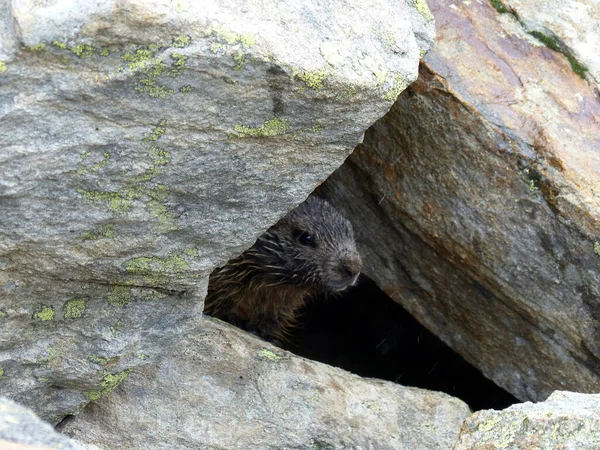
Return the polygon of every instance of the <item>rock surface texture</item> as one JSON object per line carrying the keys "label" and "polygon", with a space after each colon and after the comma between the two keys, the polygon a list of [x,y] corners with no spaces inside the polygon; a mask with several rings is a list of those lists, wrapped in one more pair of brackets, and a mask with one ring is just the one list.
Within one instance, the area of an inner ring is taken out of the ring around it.
{"label": "rock surface texture", "polygon": [[[358,0],[325,2],[116,0],[112,1],[44,2],[23,0],[0,3],[0,326],[0,393],[34,409],[40,416],[54,423],[109,393],[134,372],[139,377],[176,369],[161,365],[161,358],[174,352],[173,343],[203,331],[202,303],[209,271],[250,246],[258,235],[307,195],[338,166],[361,139],[364,130],[387,111],[399,93],[418,76],[418,60],[433,41],[433,20],[424,2],[376,0],[367,4]],[[206,372],[196,395],[210,397],[222,374]],[[225,385],[220,401],[231,402],[251,418],[261,403],[240,406]],[[224,346],[227,332],[221,330],[201,349],[209,353]],[[153,381],[168,391],[178,380],[163,378]],[[236,374],[252,360],[228,361]],[[181,414],[173,404],[164,414]],[[188,396],[184,384],[173,391]],[[292,435],[297,425],[292,419],[287,424]],[[280,396],[293,397],[293,391],[281,390]]]}
{"label": "rock surface texture", "polygon": [[[433,0],[429,3],[436,20],[438,40],[421,67],[419,80],[400,96],[388,115],[369,130],[362,145],[330,179],[321,193],[353,220],[367,275],[429,328],[495,382],[523,400],[542,400],[555,390],[600,391],[600,100],[594,79],[576,74],[569,59],[532,36],[523,26],[526,8],[518,19],[512,14],[499,12],[488,1],[451,3]],[[566,3],[586,6],[592,24],[600,23],[596,1]],[[600,29],[596,26],[587,30],[598,38]],[[559,15],[553,27],[562,29]]]}
{"label": "rock surface texture", "polygon": [[453,450],[497,450],[501,449],[512,450],[532,449],[543,450],[594,450],[600,448],[600,394],[590,395],[569,392],[557,391],[544,402],[535,404],[527,403],[515,405],[502,411],[487,410],[479,411],[466,420]]}
{"label": "rock surface texture", "polygon": [[445,394],[404,387],[388,382],[367,380],[330,366],[296,357],[217,320],[203,319],[203,326],[177,343],[172,352],[157,365],[148,365],[133,372],[127,380],[109,396],[91,404],[79,415],[65,425],[64,433],[104,449],[168,449],[181,450],[193,448],[259,449],[341,449],[448,450],[455,441],[463,421],[470,413],[467,406],[461,401]]}
{"label": "rock surface texture", "polygon": [[[28,449],[35,450],[57,449],[66,450],[83,450],[83,448],[67,437],[56,432],[51,425],[42,421],[31,411],[5,398],[0,397],[0,449],[19,450],[24,450]],[[17,444],[21,444],[17,447],[12,446]]]}

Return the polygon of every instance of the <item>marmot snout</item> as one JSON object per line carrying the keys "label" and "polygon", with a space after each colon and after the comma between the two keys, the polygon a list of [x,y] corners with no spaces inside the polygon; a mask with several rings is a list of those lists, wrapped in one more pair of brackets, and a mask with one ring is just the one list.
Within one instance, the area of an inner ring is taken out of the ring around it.
{"label": "marmot snout", "polygon": [[251,248],[211,275],[205,309],[205,313],[221,318],[270,340],[284,340],[286,331],[294,324],[296,310],[310,297],[321,294],[340,292],[356,283],[362,266],[362,260],[356,248],[352,226],[337,210],[324,200],[313,197],[302,203],[261,236]]}

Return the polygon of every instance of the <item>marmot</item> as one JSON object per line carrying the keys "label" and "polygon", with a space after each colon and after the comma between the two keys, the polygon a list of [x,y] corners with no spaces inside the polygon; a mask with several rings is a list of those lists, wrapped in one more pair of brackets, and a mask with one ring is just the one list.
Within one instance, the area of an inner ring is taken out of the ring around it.
{"label": "marmot", "polygon": [[256,334],[265,339],[279,343],[285,342],[287,332],[295,323],[295,314],[308,298],[318,295],[340,292],[356,283],[362,266],[362,261],[356,247],[352,225],[337,210],[324,200],[317,197],[311,197],[289,213],[261,236],[251,248],[211,274],[205,306],[205,313],[222,319]]}

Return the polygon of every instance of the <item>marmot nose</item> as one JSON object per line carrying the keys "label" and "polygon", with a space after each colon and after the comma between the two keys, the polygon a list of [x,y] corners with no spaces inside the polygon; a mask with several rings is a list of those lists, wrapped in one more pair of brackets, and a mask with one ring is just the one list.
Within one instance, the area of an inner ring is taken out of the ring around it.
{"label": "marmot nose", "polygon": [[341,273],[349,279],[352,280],[352,285],[355,281],[362,268],[362,261],[359,256],[354,258],[346,258],[342,259],[340,265],[340,269]]}

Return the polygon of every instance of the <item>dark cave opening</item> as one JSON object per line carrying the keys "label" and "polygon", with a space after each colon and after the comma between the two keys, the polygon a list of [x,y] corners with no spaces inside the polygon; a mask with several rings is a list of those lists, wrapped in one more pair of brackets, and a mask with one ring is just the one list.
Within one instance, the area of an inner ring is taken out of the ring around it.
{"label": "dark cave opening", "polygon": [[301,356],[342,368],[359,375],[393,381],[403,385],[445,392],[463,400],[475,411],[483,409],[503,409],[520,401],[491,381],[413,318],[408,312],[382,292],[372,280],[362,274],[359,284],[343,294],[323,299],[316,299],[306,304],[299,313],[298,324],[285,348]]}

